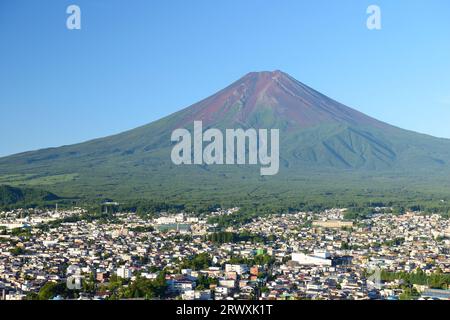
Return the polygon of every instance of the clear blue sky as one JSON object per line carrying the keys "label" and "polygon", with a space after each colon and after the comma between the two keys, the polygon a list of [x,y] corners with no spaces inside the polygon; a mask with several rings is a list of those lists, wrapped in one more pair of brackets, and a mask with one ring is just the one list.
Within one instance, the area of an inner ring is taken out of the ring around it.
{"label": "clear blue sky", "polygon": [[[0,0],[0,156],[28,150],[74,143],[123,131],[153,121],[187,106],[217,91],[248,72],[280,69],[340,102],[394,125],[450,139],[450,0],[316,0],[312,1],[292,0],[178,0],[57,0]],[[378,4],[382,10],[382,31],[369,31],[366,27],[366,10],[369,4]],[[66,30],[66,7],[71,4],[80,5],[82,13],[82,30]]]}

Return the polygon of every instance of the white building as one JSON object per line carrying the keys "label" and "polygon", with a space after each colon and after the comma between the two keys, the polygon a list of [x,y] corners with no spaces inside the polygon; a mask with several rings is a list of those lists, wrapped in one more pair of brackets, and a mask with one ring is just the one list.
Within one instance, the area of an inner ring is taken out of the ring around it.
{"label": "white building", "polygon": [[119,267],[116,272],[117,276],[124,279],[128,279],[132,277],[132,273],[131,270],[125,267]]}
{"label": "white building", "polygon": [[225,267],[225,272],[235,272],[240,275],[244,274],[249,272],[249,267],[245,264],[226,264]]}
{"label": "white building", "polygon": [[186,220],[186,222],[191,223],[197,223],[199,222],[199,218],[197,217],[188,217]]}
{"label": "white building", "polygon": [[222,288],[223,287],[231,289],[236,287],[236,281],[232,279],[221,279],[220,281],[219,279],[219,284]]}
{"label": "white building", "polygon": [[182,269],[181,272],[182,275],[189,275],[189,277],[192,273],[192,269]]}
{"label": "white building", "polygon": [[324,251],[315,250],[313,255],[308,255],[301,253],[293,253],[292,256],[292,261],[299,263],[301,265],[307,265],[326,266],[330,266],[332,265],[332,261],[331,256],[328,252]]}
{"label": "white building", "polygon": [[187,290],[189,291],[185,291],[182,295],[182,299],[185,300],[211,300],[211,291],[209,290],[196,291],[192,290]]}
{"label": "white building", "polygon": [[179,292],[183,293],[189,291],[193,291],[195,287],[195,282],[186,280],[171,280],[168,282],[169,286],[169,290],[173,292]]}
{"label": "white building", "polygon": [[174,217],[160,217],[156,219],[155,220],[156,224],[160,225],[169,224],[173,224],[177,223],[176,218]]}

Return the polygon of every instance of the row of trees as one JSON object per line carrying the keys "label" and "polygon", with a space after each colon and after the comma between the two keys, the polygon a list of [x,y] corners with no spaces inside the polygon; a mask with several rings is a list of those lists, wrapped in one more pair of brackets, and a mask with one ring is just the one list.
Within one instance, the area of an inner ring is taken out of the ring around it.
{"label": "row of trees", "polygon": [[98,289],[101,291],[105,291],[110,293],[109,299],[113,300],[122,299],[147,299],[164,298],[167,293],[167,285],[164,272],[161,272],[155,280],[147,279],[138,275],[134,281],[130,282],[115,276],[112,276],[107,286],[103,286]]}
{"label": "row of trees", "polygon": [[246,264],[249,266],[257,265],[266,266],[272,266],[275,262],[275,258],[267,254],[261,254],[259,255],[254,256],[251,258],[246,258],[240,257],[234,256],[236,257],[231,257],[227,262],[227,263],[234,264]]}
{"label": "row of trees", "polygon": [[155,280],[147,279],[139,276],[138,275],[134,281],[130,281],[120,278],[115,275],[111,276],[110,280],[107,284],[96,286],[93,274],[91,274],[83,279],[82,284],[82,288],[79,290],[69,290],[65,282],[55,282],[49,281],[42,286],[38,293],[31,293],[27,295],[27,300],[49,300],[59,296],[66,299],[73,299],[78,297],[83,293],[93,295],[97,292],[105,293],[109,293],[109,299],[113,300],[118,299],[131,299],[142,298],[146,299],[163,298],[167,295],[167,284],[165,278],[165,273],[161,272]]}
{"label": "row of trees", "polygon": [[207,236],[205,236],[205,240],[220,244],[227,243],[235,243],[243,241],[249,241],[253,243],[265,243],[268,241],[274,241],[276,237],[272,235],[266,239],[266,237],[248,232],[245,231],[240,233],[226,232],[218,232],[210,234]]}
{"label": "row of trees", "polygon": [[435,273],[431,274],[425,273],[422,269],[418,268],[418,269],[411,273],[405,272],[390,272],[382,269],[380,277],[382,281],[403,280],[404,284],[409,285],[417,284],[418,285],[427,285],[431,288],[440,289],[448,289],[450,285],[450,274],[446,274],[438,269]]}

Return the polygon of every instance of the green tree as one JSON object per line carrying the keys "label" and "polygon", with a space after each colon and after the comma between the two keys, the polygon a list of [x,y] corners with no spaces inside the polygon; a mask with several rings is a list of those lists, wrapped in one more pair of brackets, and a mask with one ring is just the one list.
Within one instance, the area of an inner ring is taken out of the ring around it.
{"label": "green tree", "polygon": [[417,291],[416,289],[412,288],[405,288],[402,294],[399,295],[400,300],[414,300],[421,296],[420,295]]}
{"label": "green tree", "polygon": [[62,295],[65,296],[67,288],[66,287],[65,283],[61,282],[55,283],[57,282],[48,282],[43,285],[39,291],[38,296],[39,300],[48,300],[53,298],[58,295]]}

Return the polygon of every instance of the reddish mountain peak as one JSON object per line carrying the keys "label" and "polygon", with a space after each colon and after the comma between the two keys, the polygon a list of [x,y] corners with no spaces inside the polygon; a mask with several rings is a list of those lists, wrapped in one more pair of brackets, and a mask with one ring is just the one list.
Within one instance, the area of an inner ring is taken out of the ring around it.
{"label": "reddish mountain peak", "polygon": [[239,83],[241,85],[250,84],[254,84],[258,88],[264,88],[271,85],[276,85],[278,81],[282,80],[285,81],[289,81],[290,76],[287,74],[279,70],[274,71],[270,71],[254,72],[249,73],[235,83]]}
{"label": "reddish mountain peak", "polygon": [[255,79],[259,79],[270,78],[274,77],[287,76],[289,77],[289,75],[279,70],[274,70],[276,71],[265,71],[255,72],[251,72],[245,75],[241,80],[244,79],[248,78]]}
{"label": "reddish mountain peak", "polygon": [[339,122],[347,124],[355,124],[370,125],[380,127],[387,125],[337,102],[314,90],[287,74],[279,70],[273,71],[251,72],[224,89],[204,100],[188,108],[186,115],[180,123],[185,124],[191,123],[195,120],[201,120],[209,124],[219,124],[225,122],[240,125],[258,126],[258,119],[264,119],[263,125],[285,123],[288,128],[301,128],[313,126],[325,123],[334,123]]}

